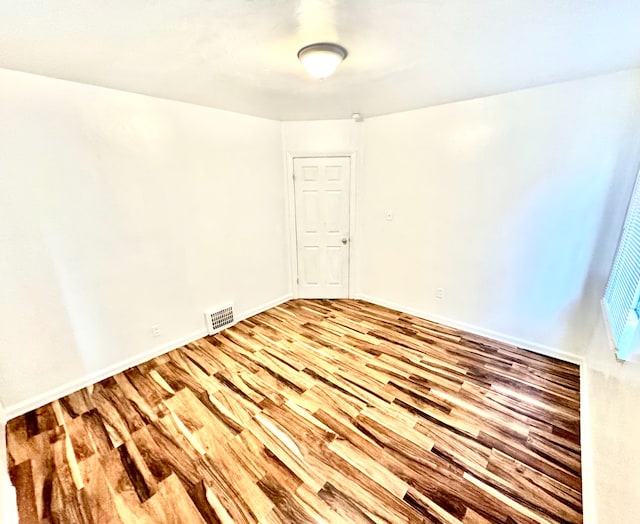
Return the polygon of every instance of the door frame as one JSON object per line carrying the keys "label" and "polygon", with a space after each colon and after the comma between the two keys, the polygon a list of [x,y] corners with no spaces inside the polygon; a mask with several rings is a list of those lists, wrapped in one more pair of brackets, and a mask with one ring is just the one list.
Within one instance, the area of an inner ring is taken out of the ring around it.
{"label": "door frame", "polygon": [[356,200],[357,156],[356,152],[324,152],[320,153],[288,151],[286,155],[286,193],[289,235],[288,234],[289,250],[289,262],[290,284],[291,293],[294,298],[299,298],[298,277],[298,258],[296,224],[295,189],[293,175],[295,158],[322,158],[345,157],[350,159],[349,212],[349,243],[348,298],[355,298],[355,286],[356,250],[354,246],[357,246],[356,235]]}

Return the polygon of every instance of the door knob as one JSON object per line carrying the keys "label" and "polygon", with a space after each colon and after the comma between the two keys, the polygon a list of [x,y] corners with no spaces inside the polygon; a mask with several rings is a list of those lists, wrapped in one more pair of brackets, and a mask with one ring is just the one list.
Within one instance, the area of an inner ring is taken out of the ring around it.
{"label": "door knob", "polygon": [[346,245],[348,241],[347,237],[343,237],[341,240],[342,244],[345,245]]}

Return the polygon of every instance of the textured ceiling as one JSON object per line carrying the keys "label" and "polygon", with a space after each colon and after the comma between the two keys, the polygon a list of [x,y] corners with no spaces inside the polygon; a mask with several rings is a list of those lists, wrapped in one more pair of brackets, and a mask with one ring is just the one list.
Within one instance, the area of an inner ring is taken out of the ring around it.
{"label": "textured ceiling", "polygon": [[[0,67],[130,91],[282,120],[344,118],[360,111],[365,117],[477,97],[640,66],[640,0],[412,0],[109,0],[5,0],[0,2]],[[298,48],[316,41],[334,41],[348,48],[349,56],[334,76],[322,82],[307,77],[296,57]]]}

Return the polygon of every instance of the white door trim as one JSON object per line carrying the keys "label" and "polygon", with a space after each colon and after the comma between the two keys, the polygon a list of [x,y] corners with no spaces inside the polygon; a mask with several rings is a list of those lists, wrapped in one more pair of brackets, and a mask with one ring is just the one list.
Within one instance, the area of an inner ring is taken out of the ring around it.
{"label": "white door trim", "polygon": [[297,281],[298,273],[296,224],[295,205],[295,190],[293,177],[294,171],[294,158],[315,158],[346,157],[350,158],[350,214],[349,265],[349,289],[348,294],[349,298],[355,298],[355,270],[357,263],[356,255],[357,251],[356,218],[357,156],[356,152],[306,152],[286,151],[286,193],[289,233],[288,237],[289,245],[290,287],[293,298],[299,298],[298,285]]}

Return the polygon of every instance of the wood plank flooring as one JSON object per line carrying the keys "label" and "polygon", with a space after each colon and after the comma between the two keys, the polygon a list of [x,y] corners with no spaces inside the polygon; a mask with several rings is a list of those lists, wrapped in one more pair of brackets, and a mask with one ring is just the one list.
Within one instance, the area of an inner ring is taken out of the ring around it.
{"label": "wood plank flooring", "polygon": [[10,476],[18,491],[20,522],[109,523],[289,523],[324,522],[374,523],[385,522],[489,523],[582,522],[579,422],[579,374],[578,367],[364,302],[348,300],[295,300],[253,317],[217,335],[202,339],[12,420],[7,429]]}

